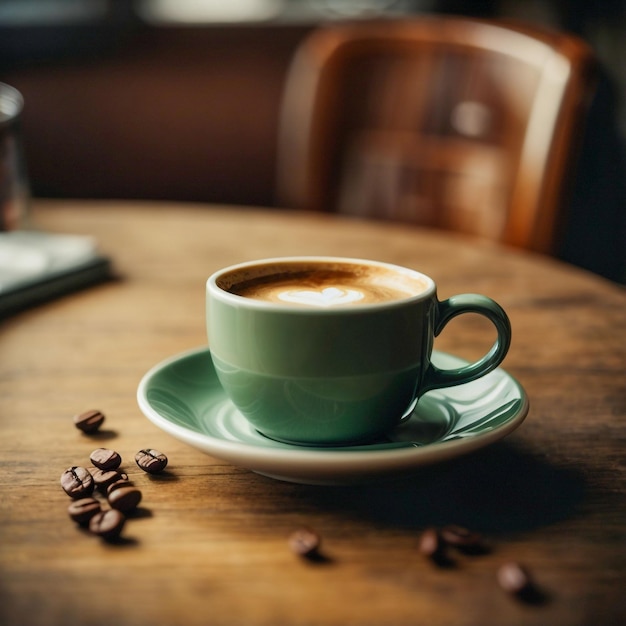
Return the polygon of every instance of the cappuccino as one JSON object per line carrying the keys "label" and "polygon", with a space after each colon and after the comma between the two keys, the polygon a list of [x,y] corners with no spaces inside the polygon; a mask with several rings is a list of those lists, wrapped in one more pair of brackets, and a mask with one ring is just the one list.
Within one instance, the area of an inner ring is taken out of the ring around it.
{"label": "cappuccino", "polygon": [[222,275],[218,281],[218,287],[235,295],[275,304],[291,305],[297,307],[311,307],[324,308],[351,305],[367,305],[402,300],[421,294],[428,289],[429,284],[418,275],[410,272],[404,272],[382,265],[346,262],[327,262],[289,261],[250,266]]}

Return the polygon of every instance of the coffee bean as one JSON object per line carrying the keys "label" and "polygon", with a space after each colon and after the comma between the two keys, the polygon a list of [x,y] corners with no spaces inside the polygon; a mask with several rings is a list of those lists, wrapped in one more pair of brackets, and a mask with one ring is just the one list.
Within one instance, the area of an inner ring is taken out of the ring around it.
{"label": "coffee bean", "polygon": [[309,557],[317,555],[321,542],[320,536],[313,530],[309,528],[301,528],[291,533],[288,540],[288,543],[293,552],[304,557]]}
{"label": "coffee bean", "polygon": [[497,572],[497,580],[502,589],[512,594],[518,595],[522,595],[528,592],[532,587],[532,582],[529,574],[525,567],[516,562],[509,562],[502,565]]}
{"label": "coffee bean", "polygon": [[93,480],[96,487],[101,491],[106,492],[109,485],[122,479],[125,475],[116,470],[103,470],[97,469],[93,471]]}
{"label": "coffee bean", "polygon": [[115,509],[127,513],[135,509],[138,505],[142,498],[142,492],[136,488],[131,486],[121,487],[110,492],[108,499],[110,505]]}
{"label": "coffee bean", "polygon": [[134,486],[132,482],[128,478],[126,474],[121,474],[122,477],[118,480],[110,484],[106,488],[106,492],[108,496],[115,490],[120,488]]}
{"label": "coffee bean", "polygon": [[101,505],[95,498],[90,497],[72,501],[68,508],[68,514],[72,520],[80,524],[86,524],[93,516],[101,511]]}
{"label": "coffee bean", "polygon": [[123,513],[115,509],[109,509],[96,514],[92,517],[89,523],[89,531],[108,540],[117,538],[121,533],[125,523],[126,519]]}
{"label": "coffee bean", "polygon": [[86,433],[93,433],[97,431],[105,420],[104,414],[98,410],[90,410],[74,416],[74,423],[77,428]]}
{"label": "coffee bean", "polygon": [[421,536],[419,546],[419,551],[426,556],[433,557],[442,550],[443,546],[437,530],[433,528],[429,528],[424,531]]}
{"label": "coffee bean", "polygon": [[91,453],[90,458],[91,461],[94,466],[102,470],[112,470],[118,468],[121,463],[121,456],[115,451],[104,448],[98,448]]}
{"label": "coffee bean", "polygon": [[91,495],[94,488],[94,481],[92,476],[88,470],[79,466],[72,466],[63,472],[61,479],[61,485],[65,492],[72,498],[79,499]]}
{"label": "coffee bean", "polygon": [[135,457],[135,460],[138,466],[147,473],[155,474],[163,470],[167,466],[168,460],[165,454],[153,449],[143,449],[138,452]]}
{"label": "coffee bean", "polygon": [[451,546],[457,548],[462,551],[475,554],[482,553],[488,551],[488,547],[482,536],[478,533],[458,525],[447,525],[441,529],[440,533],[441,539]]}
{"label": "coffee bean", "polygon": [[454,563],[449,557],[446,543],[442,539],[438,530],[434,528],[427,528],[421,535],[418,548],[421,554],[429,558],[438,565],[443,566],[449,566]]}

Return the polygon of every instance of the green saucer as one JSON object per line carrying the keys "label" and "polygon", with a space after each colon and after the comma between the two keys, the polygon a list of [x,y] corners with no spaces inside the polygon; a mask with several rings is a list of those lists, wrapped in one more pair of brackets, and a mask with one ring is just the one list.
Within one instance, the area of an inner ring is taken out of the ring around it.
{"label": "green saucer", "polygon": [[[500,368],[474,382],[430,392],[422,397],[412,415],[389,434],[385,440],[357,446],[336,448],[318,448],[286,444],[269,439],[255,430],[231,403],[218,382],[207,346],[176,355],[158,364],[146,373],[139,385],[137,395],[139,406],[148,419],[170,435],[214,457],[276,479],[307,484],[350,484],[401,475],[413,471],[424,465],[440,462],[484,447],[508,435],[522,423],[528,412],[528,399],[520,384]],[[433,352],[433,360],[438,367],[457,368],[467,363],[463,359],[441,352]]]}

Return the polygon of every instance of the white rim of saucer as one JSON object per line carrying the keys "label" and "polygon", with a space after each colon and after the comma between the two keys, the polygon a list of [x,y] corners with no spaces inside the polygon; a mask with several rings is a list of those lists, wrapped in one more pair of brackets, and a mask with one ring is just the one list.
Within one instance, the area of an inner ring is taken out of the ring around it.
{"label": "white rim of saucer", "polygon": [[[201,449],[210,455],[215,451],[217,458],[228,460],[247,466],[252,461],[275,471],[276,466],[298,464],[293,473],[300,474],[303,470],[323,474],[325,469],[319,465],[321,461],[336,470],[354,470],[356,465],[369,461],[370,467],[363,467],[364,473],[375,473],[389,469],[396,469],[404,460],[408,466],[425,465],[455,457],[461,451],[468,453],[486,446],[501,439],[513,431],[524,421],[529,409],[529,402],[522,385],[502,368],[497,368],[490,373],[503,376],[518,390],[521,403],[519,410],[506,423],[471,437],[435,443],[423,446],[381,450],[341,451],[330,448],[317,448],[295,445],[289,448],[261,447],[250,443],[226,440],[206,433],[201,433],[173,423],[155,410],[147,399],[146,390],[153,376],[173,363],[209,350],[207,345],[173,355],[152,367],[142,378],[137,390],[137,401],[144,415],[153,423],[176,438]],[[474,381],[466,384],[471,385],[479,381]],[[254,471],[262,471],[261,466]],[[441,353],[455,358],[447,353]]]}

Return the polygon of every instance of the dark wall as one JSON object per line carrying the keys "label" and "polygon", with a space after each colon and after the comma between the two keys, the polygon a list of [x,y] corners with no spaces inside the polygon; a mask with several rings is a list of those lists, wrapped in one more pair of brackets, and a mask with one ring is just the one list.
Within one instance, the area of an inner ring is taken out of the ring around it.
{"label": "dark wall", "polygon": [[140,28],[114,33],[93,32],[73,40],[67,35],[51,55],[41,43],[43,30],[31,32],[33,46],[23,45],[23,53],[0,67],[0,79],[21,90],[26,103],[23,118],[25,149],[33,191],[36,196],[167,199],[268,205],[273,200],[274,170],[278,114],[284,76],[293,51],[308,29],[304,27],[235,27],[227,28]]}

